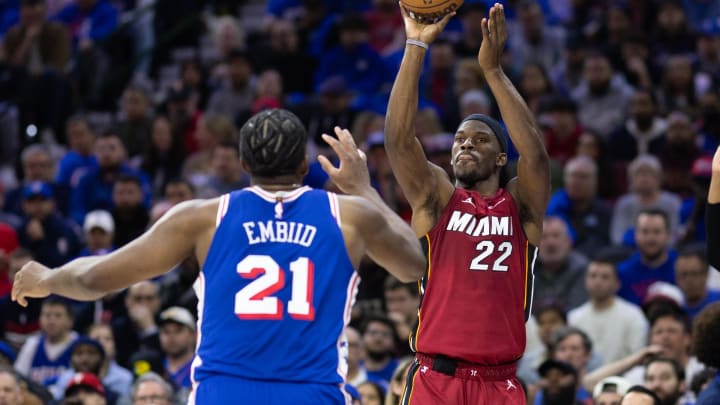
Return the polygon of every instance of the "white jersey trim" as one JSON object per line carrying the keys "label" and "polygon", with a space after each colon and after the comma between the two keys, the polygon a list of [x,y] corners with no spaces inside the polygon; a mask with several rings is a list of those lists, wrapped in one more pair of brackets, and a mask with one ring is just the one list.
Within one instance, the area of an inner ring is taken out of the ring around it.
{"label": "white jersey trim", "polygon": [[[205,279],[202,271],[201,270],[193,286],[194,289],[198,298],[197,312],[198,316],[197,321],[197,336],[195,352],[196,353],[191,365],[191,372],[190,376],[193,387],[193,392],[195,392],[198,385],[195,374],[198,367],[202,366],[202,360],[199,353],[199,349],[201,345],[202,337],[202,325],[204,305],[205,295]],[[191,397],[194,401],[194,395],[191,394]]]}
{"label": "white jersey trim", "polygon": [[288,192],[287,191],[269,192],[265,190],[258,186],[247,187],[246,189],[254,193],[264,200],[273,203],[277,202],[277,198],[282,195],[283,199],[283,202],[290,202],[295,200],[303,194],[308,191],[312,190],[312,188],[308,186],[303,186]]}
{"label": "white jersey trim", "polygon": [[333,216],[335,218],[338,225],[340,227],[342,226],[341,213],[339,204],[339,200],[337,194],[329,192],[326,193],[329,199],[330,205],[330,209]]}
{"label": "white jersey trim", "polygon": [[230,195],[229,194],[225,194],[220,197],[220,198],[218,206],[218,209],[216,217],[216,227],[220,225],[220,223],[227,212],[229,204],[229,199]]}

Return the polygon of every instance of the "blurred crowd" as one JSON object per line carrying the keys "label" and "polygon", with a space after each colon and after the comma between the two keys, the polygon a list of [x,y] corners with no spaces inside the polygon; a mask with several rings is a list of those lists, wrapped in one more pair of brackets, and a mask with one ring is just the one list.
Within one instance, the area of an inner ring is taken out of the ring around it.
{"label": "blurred crowd", "polygon": [[[333,154],[319,136],[337,126],[350,129],[368,157],[372,181],[388,204],[407,220],[411,211],[391,172],[383,144],[384,113],[406,41],[396,0],[0,0],[0,388],[8,403],[129,404],[182,402],[187,398],[195,343],[197,299],[192,289],[199,265],[190,258],[163,276],[87,304],[53,297],[21,307],[9,298],[13,276],[29,259],[57,267],[76,257],[105,254],[134,240],[176,203],[195,198],[211,198],[249,185],[249,175],[242,171],[237,146],[237,130],[253,114],[267,108],[288,108],[301,118],[309,130],[308,154]],[[528,326],[528,347],[518,372],[533,404],[612,404],[632,385],[643,384],[668,404],[690,404],[715,376],[720,360],[707,346],[719,340],[720,276],[705,261],[705,207],[713,153],[720,144],[720,2],[705,0],[508,0],[503,2],[510,27],[503,67],[535,114],[552,161],[553,189],[535,273],[534,311]],[[410,353],[406,338],[417,320],[418,287],[399,283],[368,259],[359,270],[363,280],[347,333],[350,389],[361,404],[398,404]],[[467,0],[430,50],[419,85],[421,95],[416,134],[431,161],[451,172],[450,151],[460,117],[477,112],[501,118],[476,60],[487,3]],[[336,190],[316,162],[304,182],[314,187]],[[705,327],[702,337],[694,333],[693,322]]]}

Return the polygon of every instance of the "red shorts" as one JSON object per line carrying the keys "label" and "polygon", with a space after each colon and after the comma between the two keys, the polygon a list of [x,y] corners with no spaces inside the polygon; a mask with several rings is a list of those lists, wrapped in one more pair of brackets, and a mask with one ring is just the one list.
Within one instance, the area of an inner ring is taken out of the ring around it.
{"label": "red shorts", "polygon": [[516,377],[517,364],[511,364],[499,366],[486,366],[458,361],[442,356],[431,356],[418,353],[409,370],[401,403],[403,405],[468,404],[476,405],[481,404],[495,404],[526,405],[525,392]]}

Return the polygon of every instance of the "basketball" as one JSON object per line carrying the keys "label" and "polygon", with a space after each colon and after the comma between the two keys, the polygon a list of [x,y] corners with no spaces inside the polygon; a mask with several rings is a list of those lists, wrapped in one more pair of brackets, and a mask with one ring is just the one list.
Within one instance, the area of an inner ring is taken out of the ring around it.
{"label": "basketball", "polygon": [[401,4],[408,12],[411,17],[419,22],[427,24],[436,22],[448,14],[457,10],[462,5],[464,0],[401,0]]}

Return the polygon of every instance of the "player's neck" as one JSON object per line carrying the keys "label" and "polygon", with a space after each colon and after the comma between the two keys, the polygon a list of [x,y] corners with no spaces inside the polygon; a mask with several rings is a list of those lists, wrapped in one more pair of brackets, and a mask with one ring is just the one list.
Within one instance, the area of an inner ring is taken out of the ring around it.
{"label": "player's neck", "polygon": [[470,190],[478,192],[481,196],[486,197],[491,197],[496,195],[499,189],[499,187],[497,183],[493,181],[485,181],[479,182],[472,184],[468,184],[457,180],[455,186],[459,188]]}
{"label": "player's neck", "polygon": [[296,189],[302,187],[302,181],[298,180],[295,176],[285,176],[287,177],[269,178],[254,178],[252,181],[252,185],[259,187],[265,190],[270,192],[281,191],[287,191]]}

